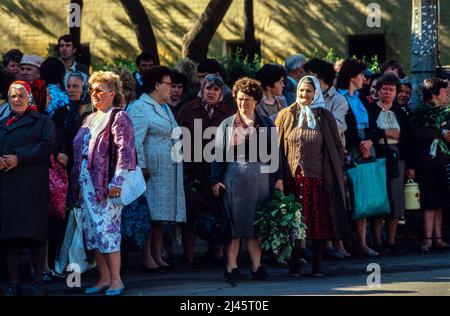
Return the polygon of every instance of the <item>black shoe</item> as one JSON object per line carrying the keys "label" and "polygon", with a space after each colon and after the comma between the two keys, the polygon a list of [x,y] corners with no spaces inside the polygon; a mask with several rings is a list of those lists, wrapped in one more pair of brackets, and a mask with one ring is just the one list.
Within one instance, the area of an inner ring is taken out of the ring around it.
{"label": "black shoe", "polygon": [[302,248],[300,251],[300,256],[306,260],[312,260],[313,258],[313,252],[308,248]]}
{"label": "black shoe", "polygon": [[32,296],[44,296],[46,295],[45,284],[43,283],[39,283],[35,282],[32,284],[31,293],[32,291]]}
{"label": "black shoe", "polygon": [[148,274],[156,274],[161,271],[160,267],[153,268],[149,268],[144,265],[142,267],[142,272]]}
{"label": "black shoe", "polygon": [[53,283],[52,272],[44,272],[42,275],[42,282],[45,284],[49,284]]}
{"label": "black shoe", "polygon": [[298,264],[289,267],[289,276],[294,277],[300,277],[301,275],[301,266],[302,265]]}
{"label": "black shoe", "polygon": [[10,282],[7,286],[4,291],[4,296],[20,296],[21,288],[21,286],[16,282]]}
{"label": "black shoe", "polygon": [[397,255],[401,255],[405,254],[405,250],[401,248],[396,244],[387,244],[383,247],[385,247],[385,252],[386,254]]}
{"label": "black shoe", "polygon": [[256,272],[251,271],[251,275],[254,280],[266,280],[268,276],[268,275],[264,267],[260,266],[257,270]]}
{"label": "black shoe", "polygon": [[224,276],[225,281],[239,281],[244,280],[244,275],[240,272],[238,268],[234,268],[231,272],[229,272],[226,270],[225,269]]}

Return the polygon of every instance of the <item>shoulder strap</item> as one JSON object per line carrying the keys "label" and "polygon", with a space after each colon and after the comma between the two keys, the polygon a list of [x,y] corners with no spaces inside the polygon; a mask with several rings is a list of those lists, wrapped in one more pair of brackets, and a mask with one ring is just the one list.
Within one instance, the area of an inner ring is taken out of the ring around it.
{"label": "shoulder strap", "polygon": [[114,155],[115,151],[114,137],[112,131],[112,126],[115,120],[116,116],[121,110],[119,109],[113,109],[109,119],[108,125],[109,131],[109,160],[108,179],[110,183],[111,181],[114,176],[117,157]]}

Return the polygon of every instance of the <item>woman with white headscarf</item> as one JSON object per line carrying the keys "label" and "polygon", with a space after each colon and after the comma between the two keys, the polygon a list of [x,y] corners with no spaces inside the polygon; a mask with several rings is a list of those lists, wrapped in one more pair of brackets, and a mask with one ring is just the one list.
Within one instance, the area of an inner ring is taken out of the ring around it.
{"label": "woman with white headscarf", "polygon": [[[312,275],[321,276],[321,263],[326,241],[327,240],[343,239],[349,236],[349,228],[345,208],[345,196],[342,164],[344,151],[339,135],[336,123],[331,112],[324,108],[325,104],[318,79],[312,76],[307,76],[301,79],[297,87],[297,98],[295,103],[280,112],[274,124],[279,128],[280,149],[284,155],[284,168],[289,192],[293,193],[302,205],[302,214],[307,227],[306,236],[313,239],[313,247],[314,253]],[[289,273],[293,276],[300,276],[300,246],[293,250]]]}

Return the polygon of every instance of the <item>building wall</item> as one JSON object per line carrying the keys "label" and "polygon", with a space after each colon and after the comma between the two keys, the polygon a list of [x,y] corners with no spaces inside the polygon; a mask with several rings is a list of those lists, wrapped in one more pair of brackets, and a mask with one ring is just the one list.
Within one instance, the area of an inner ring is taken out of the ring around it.
{"label": "building wall", "polygon": [[[370,28],[366,25],[367,7],[374,0],[324,0],[320,1],[300,0],[254,0],[254,8],[256,36],[261,42],[262,57],[264,61],[275,61],[282,62],[286,56],[299,52],[311,56],[316,52],[323,57],[329,48],[333,48],[338,56],[347,57],[347,36],[361,34],[385,34],[387,46],[387,57],[400,59],[409,70],[410,58],[411,0],[377,1],[381,5],[382,19],[380,28]],[[25,52],[46,55],[49,44],[55,44],[58,37],[67,32],[66,20],[69,0],[1,0],[0,8],[0,53],[17,46]],[[139,51],[134,30],[118,0],[84,0],[81,40],[83,44],[89,44],[93,60],[110,60],[118,56],[133,58]],[[182,37],[206,6],[208,0],[142,0],[153,27],[157,39],[161,62],[170,64],[181,57]],[[224,53],[225,40],[243,40],[244,0],[234,0],[210,46],[209,55],[218,57]],[[442,64],[450,64],[450,1],[441,1],[441,21],[440,34],[441,60]]]}

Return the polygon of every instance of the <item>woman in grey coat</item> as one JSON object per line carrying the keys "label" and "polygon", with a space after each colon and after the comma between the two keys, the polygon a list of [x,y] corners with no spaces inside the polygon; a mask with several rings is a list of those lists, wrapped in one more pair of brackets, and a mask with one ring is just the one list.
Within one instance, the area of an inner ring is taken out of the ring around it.
{"label": "woman in grey coat", "polygon": [[147,182],[147,190],[145,194],[150,212],[151,226],[152,230],[148,236],[144,252],[144,267],[148,270],[153,270],[159,268],[167,268],[170,266],[162,259],[162,238],[164,222],[186,222],[185,197],[183,183],[183,166],[180,152],[175,149],[182,133],[176,134],[178,125],[169,107],[166,103],[170,94],[171,86],[170,69],[163,66],[155,66],[143,75],[143,93],[139,99],[129,106],[127,110],[134,127],[138,164],[142,169]]}

